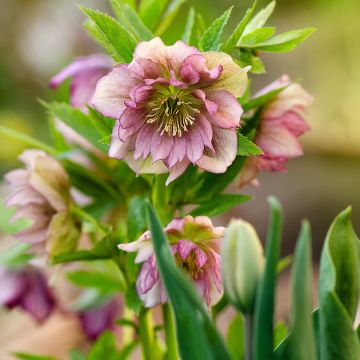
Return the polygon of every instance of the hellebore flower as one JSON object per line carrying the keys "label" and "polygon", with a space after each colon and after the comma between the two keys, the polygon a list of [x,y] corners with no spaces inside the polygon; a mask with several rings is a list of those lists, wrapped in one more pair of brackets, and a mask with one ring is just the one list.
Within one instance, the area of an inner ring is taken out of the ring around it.
{"label": "hellebore flower", "polygon": [[56,304],[55,299],[47,284],[47,281],[44,275],[38,270],[32,267],[26,267],[20,270],[10,269],[11,268],[0,267],[0,282],[1,286],[0,297],[0,305],[10,309],[17,307],[21,307],[25,311],[32,315],[38,322],[42,322],[46,320],[53,310]]}
{"label": "hellebore flower", "polygon": [[[224,227],[213,227],[211,220],[208,217],[202,216],[197,217],[187,216],[182,219],[175,219],[170,222],[164,230],[170,243],[173,255],[178,266],[184,270],[187,275],[196,287],[200,295],[209,307],[218,302],[223,294],[223,290],[220,271],[221,263],[219,252],[219,243],[224,233]],[[151,235],[148,230],[136,241],[131,243],[118,245],[119,249],[131,252],[138,252],[135,261],[137,263],[143,263],[136,284],[138,294],[146,307],[152,307],[167,301],[167,296],[161,282],[159,274],[157,269],[155,256],[151,240]]]}
{"label": "hellebore flower", "polygon": [[260,96],[274,90],[285,87],[281,92],[272,99],[269,103],[265,105],[260,115],[259,127],[255,142],[263,151],[262,155],[248,159],[242,172],[238,185],[241,187],[250,181],[254,180],[259,171],[286,171],[285,164],[289,159],[303,155],[302,148],[297,138],[311,129],[304,119],[307,108],[312,103],[313,99],[299,84],[290,82],[289,77],[285,75],[266,87],[258,93],[255,97]]}
{"label": "hellebore flower", "polygon": [[[51,79],[49,85],[53,89],[55,89],[61,85],[67,78],[71,78],[70,93],[70,101],[71,105],[82,110],[82,111],[87,112],[87,105],[90,101],[94,93],[98,80],[109,72],[113,66],[113,61],[109,56],[102,54],[94,54],[87,56],[78,58]],[[80,135],[71,128],[56,118],[56,127],[63,135],[68,142],[79,145],[93,152],[99,153],[99,151]]]}
{"label": "hellebore flower", "polygon": [[96,340],[104,331],[108,330],[112,330],[114,327],[114,323],[119,313],[120,308],[119,303],[117,299],[112,299],[100,305],[79,312],[79,316],[82,326],[84,332],[88,339],[92,341]]}
{"label": "hellebore flower", "polygon": [[12,219],[25,218],[29,219],[33,222],[30,227],[17,233],[15,236],[24,242],[32,244],[34,250],[42,254],[46,252],[51,256],[75,249],[79,235],[78,223],[71,217],[68,211],[71,204],[70,186],[67,174],[59,162],[42,151],[38,150],[25,150],[19,157],[22,162],[26,165],[26,169],[18,169],[11,171],[5,175],[6,181],[16,189],[7,199],[5,203],[7,207],[16,207],[16,212]]}
{"label": "hellebore flower", "polygon": [[180,41],[171,46],[166,46],[159,37],[149,41],[139,43],[135,50],[133,60],[129,65],[123,64],[114,68],[110,73],[99,80],[91,103],[101,113],[117,120],[113,129],[109,153],[110,157],[124,159],[136,173],[161,173],[170,172],[168,183],[180,176],[191,163],[207,171],[218,173],[223,173],[236,157],[237,147],[236,128],[240,126],[241,107],[236,98],[243,94],[247,85],[247,69],[240,68],[229,55],[221,52],[210,52],[202,53]]}
{"label": "hellebore flower", "polygon": [[264,267],[264,261],[263,249],[257,234],[252,225],[242,220],[233,220],[227,228],[221,249],[222,263],[222,274],[225,291],[230,301],[241,311],[245,313],[251,312],[254,304],[256,289]]}

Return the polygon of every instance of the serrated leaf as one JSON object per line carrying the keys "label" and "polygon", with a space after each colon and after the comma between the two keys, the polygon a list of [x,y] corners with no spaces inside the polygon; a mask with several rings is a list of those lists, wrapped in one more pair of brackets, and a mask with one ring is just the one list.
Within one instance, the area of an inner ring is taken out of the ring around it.
{"label": "serrated leaf", "polygon": [[238,62],[240,66],[244,68],[245,67],[250,66],[250,72],[256,74],[261,74],[265,73],[265,66],[260,57],[254,55],[253,51],[249,49],[241,48],[239,54]]}
{"label": "serrated leaf", "polygon": [[232,11],[233,7],[231,7],[227,10],[208,27],[202,37],[198,45],[201,51],[215,51],[220,49],[221,43],[220,45],[221,38],[224,28],[228,21]]}
{"label": "serrated leaf", "polygon": [[262,28],[256,29],[253,31],[241,37],[240,41],[237,44],[238,47],[243,47],[252,46],[267,40],[273,35],[276,29],[275,27],[264,27]]}
{"label": "serrated leaf", "polygon": [[255,304],[253,340],[254,350],[254,360],[272,359],[274,338],[273,329],[274,314],[277,273],[277,265],[279,260],[282,229],[282,213],[280,203],[274,198],[270,196],[269,201],[271,213],[266,242],[266,259],[264,272],[262,277],[258,286]]}
{"label": "serrated leaf", "polygon": [[273,12],[275,7],[276,3],[275,1],[270,2],[265,8],[261,9],[249,22],[245,29],[243,33],[243,35],[250,33],[255,30],[262,27],[266,22]]}
{"label": "serrated leaf", "polygon": [[[83,113],[80,109],[74,108],[69,105],[65,103],[61,103],[55,102],[49,103],[41,102],[48,110],[53,116],[55,116],[61,120],[67,125],[73,129],[79,134],[89,141],[93,145],[104,152],[107,152],[107,146],[103,144],[99,143],[99,140],[104,137],[104,132],[100,133],[99,126],[101,125],[94,120],[94,118]],[[109,135],[108,133],[105,135]]]}
{"label": "serrated leaf", "polygon": [[155,34],[159,35],[159,36],[163,34],[173,22],[179,11],[181,7],[187,0],[172,0],[168,6],[161,19],[155,31]]}
{"label": "serrated leaf", "polygon": [[195,21],[195,11],[193,7],[192,6],[189,10],[189,12],[187,18],[184,32],[182,36],[182,40],[186,43],[191,45],[191,41],[194,29]]}
{"label": "serrated leaf", "polygon": [[164,233],[154,211],[149,205],[148,211],[153,244],[156,256],[158,269],[162,283],[166,291],[176,319],[177,336],[180,353],[183,359],[202,360],[213,360],[217,359],[230,360],[230,356],[221,338],[209,316],[207,311],[195,288],[176,266]]}
{"label": "serrated leaf", "polygon": [[306,28],[304,29],[294,30],[283,33],[275,36],[263,42],[252,45],[245,45],[248,47],[255,48],[259,51],[270,52],[285,52],[290,51],[294,49],[301,43],[309,37],[315,30],[314,28]]}
{"label": "serrated leaf", "polygon": [[215,198],[211,200],[204,202],[200,203],[200,205],[190,212],[192,216],[196,216],[203,215],[211,217],[219,215],[226,212],[236,206],[244,202],[249,201],[252,197],[247,195],[229,194],[220,194]]}
{"label": "serrated leaf", "polygon": [[245,323],[244,318],[242,314],[237,314],[232,320],[229,326],[227,334],[227,345],[232,359],[243,359],[245,354]]}
{"label": "serrated leaf", "polygon": [[156,27],[161,16],[165,10],[168,4],[169,0],[142,0],[139,7],[139,14],[144,23],[152,30]]}
{"label": "serrated leaf", "polygon": [[101,35],[101,41],[107,43],[109,47],[113,49],[111,55],[116,55],[115,60],[122,63],[121,59],[127,63],[131,62],[133,54],[136,44],[136,39],[113,18],[106,14],[99,11],[97,11],[81,6],[80,8],[95,24],[98,30]]}
{"label": "serrated leaf", "polygon": [[144,41],[153,39],[153,34],[151,32],[143,22],[135,10],[128,4],[124,4],[122,0],[111,0],[111,4],[114,12],[117,18],[121,22],[122,26],[129,30],[135,38],[139,41]]}
{"label": "serrated leaf", "polygon": [[255,0],[252,5],[251,8],[247,9],[246,13],[226,42],[222,48],[222,51],[226,52],[231,53],[234,48],[239,41],[242,35],[244,30],[250,19],[256,6],[257,0]]}
{"label": "serrated leaf", "polygon": [[237,155],[246,156],[256,155],[260,155],[263,154],[262,150],[254,143],[245,136],[240,133],[237,134],[238,140],[238,144]]}

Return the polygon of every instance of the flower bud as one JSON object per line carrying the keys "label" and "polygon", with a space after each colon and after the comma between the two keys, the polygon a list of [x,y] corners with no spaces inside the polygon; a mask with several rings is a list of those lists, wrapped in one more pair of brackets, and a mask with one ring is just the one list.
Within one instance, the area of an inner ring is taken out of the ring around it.
{"label": "flower bud", "polygon": [[256,289],[264,267],[264,260],[263,249],[257,234],[252,225],[242,220],[232,220],[226,231],[221,250],[222,260],[222,272],[224,288],[229,300],[243,313],[248,313],[252,311],[254,304]]}

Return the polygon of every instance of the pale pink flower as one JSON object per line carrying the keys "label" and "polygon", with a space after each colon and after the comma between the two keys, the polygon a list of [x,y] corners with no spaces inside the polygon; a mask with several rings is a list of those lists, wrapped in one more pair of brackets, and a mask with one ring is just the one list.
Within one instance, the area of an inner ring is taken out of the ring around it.
{"label": "pale pink flower", "polygon": [[39,322],[45,321],[54,309],[56,305],[56,301],[52,292],[48,286],[46,278],[39,270],[29,266],[19,269],[13,269],[2,267],[0,267],[0,282],[1,286],[0,295],[0,306],[4,306],[8,309],[19,307],[30,314]]}
{"label": "pale pink flower", "polygon": [[[221,261],[219,253],[219,248],[220,242],[224,234],[225,228],[221,227],[214,227],[210,219],[204,216],[195,217],[187,216],[182,219],[175,219],[170,222],[164,230],[169,241],[173,255],[177,264],[186,274],[193,283],[208,306],[212,306],[218,302],[222,296],[223,292],[223,288],[221,278]],[[136,284],[138,294],[146,307],[153,307],[167,301],[167,296],[164,288],[163,288],[157,268],[154,252],[151,240],[151,235],[148,230],[136,241],[131,243],[118,245],[119,249],[131,252],[138,252],[134,263],[143,263]]]}
{"label": "pale pink flower", "polygon": [[263,153],[262,155],[248,159],[243,170],[238,183],[240,187],[255,179],[259,171],[286,171],[285,165],[288,160],[303,155],[303,150],[297,138],[311,129],[305,120],[306,111],[314,99],[297,83],[292,83],[286,75],[269,85],[254,96],[257,97],[263,95],[271,91],[284,87],[286,87],[268,103],[264,107],[261,111],[258,131],[254,142],[262,149]]}
{"label": "pale pink flower", "polygon": [[5,203],[6,207],[16,207],[16,212],[12,219],[25,218],[32,221],[31,226],[15,235],[19,239],[33,245],[33,250],[38,251],[43,254],[46,252],[52,255],[61,251],[69,251],[75,247],[79,236],[79,232],[78,225],[68,212],[71,201],[69,180],[65,171],[59,162],[42,151],[38,150],[26,150],[20,155],[20,160],[26,165],[25,169],[18,169],[11,171],[4,176],[6,180],[15,190],[7,199]]}
{"label": "pale pink flower", "polygon": [[[67,78],[71,78],[70,91],[70,101],[71,105],[82,110],[83,112],[87,113],[88,111],[87,106],[93,96],[98,80],[109,72],[113,66],[113,61],[109,56],[102,54],[93,54],[86,56],[77,58],[70,64],[61,71],[50,80],[49,86],[54,89],[58,88]],[[93,146],[85,139],[70,127],[58,119],[56,119],[56,126],[59,131],[69,143],[80,146],[93,152],[100,156],[103,154]]]}
{"label": "pale pink flower", "polygon": [[159,173],[170,172],[168,183],[182,174],[191,163],[207,171],[218,173],[223,173],[236,157],[237,147],[236,130],[239,126],[242,109],[236,98],[243,94],[247,85],[247,69],[240,68],[229,55],[221,52],[210,52],[202,53],[180,41],[171,46],[165,46],[160,38],[155,38],[150,41],[139,43],[135,50],[133,60],[129,65],[123,64],[115,68],[98,82],[92,104],[99,112],[117,120],[113,130],[109,152],[109,156],[120,159],[125,159],[131,168],[138,173]]}

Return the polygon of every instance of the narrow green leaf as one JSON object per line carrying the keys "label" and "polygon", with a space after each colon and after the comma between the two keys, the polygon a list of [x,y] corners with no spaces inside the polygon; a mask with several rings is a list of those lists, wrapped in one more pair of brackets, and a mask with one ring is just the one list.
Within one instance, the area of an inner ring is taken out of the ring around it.
{"label": "narrow green leaf", "polygon": [[276,3],[277,2],[273,1],[270,3],[264,8],[257,13],[251,20],[246,27],[243,33],[244,36],[249,33],[250,33],[255,30],[262,27],[266,22],[273,12],[275,7]]}
{"label": "narrow green leaf", "polygon": [[115,60],[123,59],[127,63],[131,62],[136,43],[136,39],[113,18],[106,14],[99,11],[97,11],[81,6],[80,5],[80,9],[96,24],[97,28],[101,35],[102,41],[106,41],[109,47],[113,49],[111,55],[115,54],[116,56]]}
{"label": "narrow green leaf", "polygon": [[120,22],[123,27],[129,30],[132,34],[137,40],[142,41],[150,40],[153,38],[153,34],[151,32],[143,22],[136,12],[133,7],[128,4],[124,4],[122,0],[111,0],[111,4],[114,12],[117,18]]}
{"label": "narrow green leaf", "polygon": [[224,28],[228,21],[232,11],[233,7],[231,7],[227,10],[208,27],[202,37],[199,43],[199,49],[202,51],[215,51],[220,49],[221,43],[220,45],[221,38]]}
{"label": "narrow green leaf", "polygon": [[162,17],[160,22],[157,27],[155,31],[155,34],[159,35],[159,36],[163,34],[173,22],[183,4],[189,0],[172,0],[170,4],[168,6],[165,12]]}
{"label": "narrow green leaf", "polygon": [[200,203],[199,206],[194,209],[191,213],[192,217],[193,216],[205,215],[211,217],[219,215],[226,212],[236,206],[251,199],[251,196],[238,194],[221,194],[217,196],[217,197],[205,202]]}
{"label": "narrow green leaf", "polygon": [[314,28],[303,28],[305,29],[294,30],[283,33],[275,36],[265,41],[254,44],[247,44],[246,47],[256,48],[256,50],[268,52],[285,52],[290,51],[294,49],[301,43],[309,37],[315,30]]}
{"label": "narrow green leaf", "polygon": [[192,6],[189,10],[184,32],[182,36],[182,40],[186,43],[191,45],[191,41],[194,29],[195,21],[195,11],[193,7]]}
{"label": "narrow green leaf", "polygon": [[253,46],[257,44],[265,41],[269,39],[274,33],[276,29],[275,27],[264,27],[255,30],[243,36],[237,44],[238,47],[242,47]]}
{"label": "narrow green leaf", "polygon": [[245,67],[249,66],[251,67],[249,71],[254,74],[263,74],[267,71],[265,71],[265,66],[263,62],[259,56],[255,55],[254,56],[254,51],[245,48],[241,48],[239,52],[239,58],[237,59],[236,60],[240,66],[244,68]]}
{"label": "narrow green leaf", "polygon": [[173,308],[176,319],[177,335],[180,352],[183,359],[204,360],[219,359],[230,360],[230,356],[227,351],[222,340],[210,318],[206,309],[195,288],[176,266],[164,233],[153,209],[149,206],[148,211],[153,244],[156,256],[158,269],[162,283],[166,290],[168,297]]}
{"label": "narrow green leaf", "polygon": [[273,326],[275,298],[275,293],[277,274],[277,266],[279,259],[282,228],[282,215],[281,206],[277,199],[270,197],[268,201],[270,205],[271,213],[266,243],[266,263],[264,273],[258,287],[255,305],[253,341],[254,341],[254,360],[273,359],[273,345],[274,341]]}
{"label": "narrow green leaf", "polygon": [[0,253],[0,265],[11,268],[17,268],[22,267],[27,264],[28,261],[32,259],[35,256],[29,252],[31,245],[22,243],[20,243],[9,247],[4,250]]}
{"label": "narrow green leaf", "polygon": [[245,136],[240,133],[237,134],[238,138],[238,146],[237,155],[247,156],[254,155],[260,155],[263,153],[261,149],[255,144]]}
{"label": "narrow green leaf", "polygon": [[19,359],[24,360],[58,360],[55,358],[50,356],[38,355],[31,354],[19,352],[13,354]]}
{"label": "narrow green leaf", "polygon": [[148,26],[150,30],[154,29],[158,23],[158,22],[166,8],[168,4],[169,0],[142,0],[139,7],[139,14],[144,23]]}
{"label": "narrow green leaf", "polygon": [[287,327],[285,323],[281,321],[279,321],[276,325],[274,329],[274,348],[275,348],[286,338],[288,331]]}
{"label": "narrow green leaf", "polygon": [[245,354],[245,323],[243,315],[237,314],[230,323],[227,334],[227,345],[232,359],[243,359]]}
{"label": "narrow green leaf", "polygon": [[70,350],[69,355],[70,360],[86,360],[86,358],[87,356],[78,350],[76,349],[72,349],[74,350]]}
{"label": "narrow green leaf", "polygon": [[247,9],[246,13],[226,42],[222,48],[222,51],[226,52],[231,53],[234,48],[239,41],[244,31],[244,30],[250,19],[256,6],[257,0],[255,0],[252,5],[251,8]]}
{"label": "narrow green leaf", "polygon": [[104,332],[97,340],[90,350],[88,355],[87,360],[98,360],[102,359],[107,360],[117,360],[117,351],[115,339],[114,334],[110,332]]}
{"label": "narrow green leaf", "polygon": [[14,234],[23,230],[24,230],[31,225],[32,221],[24,218],[15,220],[16,221],[11,221],[11,219],[17,211],[13,208],[7,208],[3,203],[2,199],[0,199],[0,231],[9,234]]}

